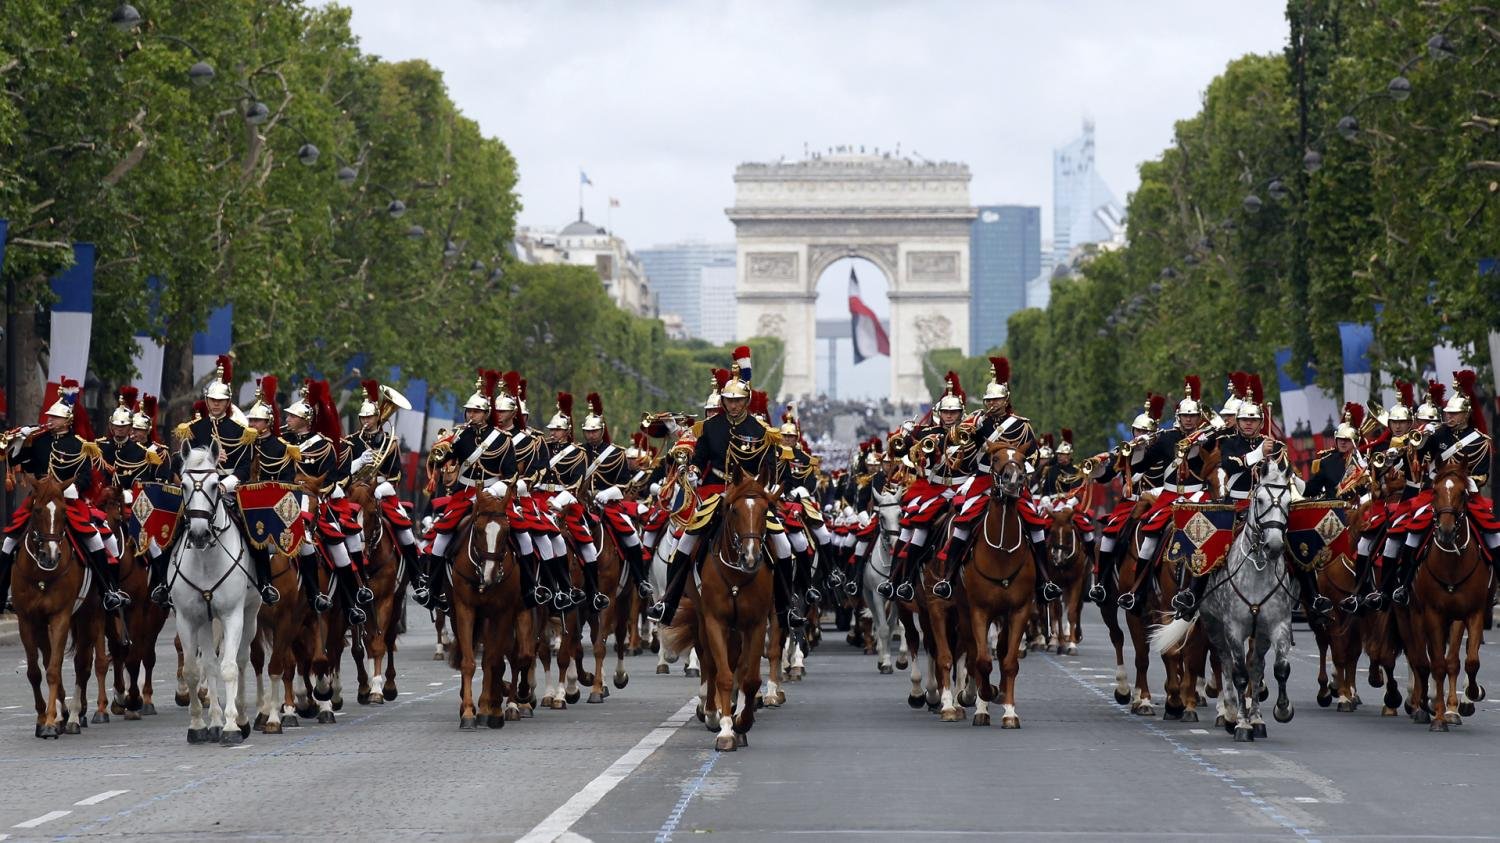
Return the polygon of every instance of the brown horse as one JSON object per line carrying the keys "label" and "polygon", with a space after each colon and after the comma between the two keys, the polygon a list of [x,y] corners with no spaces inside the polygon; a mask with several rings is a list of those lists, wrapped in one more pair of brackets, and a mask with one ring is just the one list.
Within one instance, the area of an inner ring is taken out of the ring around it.
{"label": "brown horse", "polygon": [[[913,614],[920,630],[920,639],[927,657],[927,701],[929,710],[938,712],[940,722],[958,722],[965,717],[964,706],[973,702],[964,700],[969,691],[968,669],[973,661],[968,652],[970,645],[969,614],[964,607],[962,590],[964,578],[960,577],[951,599],[944,600],[932,592],[931,586],[945,577],[948,563],[937,559],[937,553],[930,553],[923,562],[920,587],[915,590]],[[950,533],[951,519],[945,516],[937,522],[934,534],[945,537]],[[927,548],[940,546],[942,542],[932,542]],[[909,704],[915,699],[909,696]]]}
{"label": "brown horse", "polygon": [[[524,694],[524,689],[511,687],[511,699],[505,700],[504,663],[509,656],[518,675],[529,675],[534,649],[533,613],[523,608],[517,553],[512,545],[509,520],[510,490],[500,499],[483,490],[478,493],[468,526],[460,530],[449,580],[455,645],[449,664],[461,672],[460,730],[475,730],[482,715],[488,728],[503,728],[507,711],[517,708],[517,697]],[[483,687],[476,707],[473,692],[473,679],[476,667],[476,645],[483,647]]]}
{"label": "brown horse", "polygon": [[[56,739],[60,733],[77,734],[87,725],[84,714],[88,702],[87,689],[97,643],[101,635],[104,612],[85,560],[69,534],[67,508],[63,485],[50,477],[37,480],[29,502],[30,519],[21,538],[12,572],[12,599],[27,660],[27,677],[33,689],[36,714],[35,737]],[[70,636],[74,650],[75,694],[70,705],[63,687],[62,670]],[[45,673],[49,693],[45,701],[40,687]]]}
{"label": "brown horse", "polygon": [[[266,734],[283,734],[283,729],[299,726],[294,691],[298,647],[312,636],[316,617],[306,598],[307,584],[302,582],[299,566],[293,558],[281,552],[274,552],[271,561],[271,582],[282,597],[276,605],[261,604],[257,621],[257,634],[251,649],[251,662],[256,674],[258,713],[251,727]],[[281,686],[281,695],[277,694],[277,684]]]}
{"label": "brown horse", "polygon": [[[1123,644],[1117,644],[1117,684],[1114,698],[1122,704],[1128,701],[1131,713],[1143,716],[1154,716],[1155,710],[1148,678],[1151,650],[1148,638],[1148,624],[1144,616],[1159,595],[1160,566],[1156,564],[1156,557],[1164,550],[1165,536],[1150,558],[1142,559],[1145,538],[1139,533],[1140,521],[1155,502],[1156,495],[1144,494],[1137,502],[1130,516],[1130,522],[1118,538],[1127,545],[1120,557],[1116,584],[1120,593],[1134,593],[1139,603],[1136,611],[1125,611],[1125,629],[1129,634],[1134,651],[1135,683],[1127,698],[1122,692],[1124,688]],[[1106,624],[1111,626],[1111,637],[1114,641],[1117,622],[1112,602],[1107,610],[1101,608]]]}
{"label": "brown horse", "polygon": [[[1472,716],[1475,702],[1485,699],[1485,689],[1477,681],[1480,648],[1489,593],[1489,573],[1480,544],[1481,540],[1467,510],[1469,480],[1463,464],[1451,459],[1439,469],[1433,487],[1435,521],[1426,551],[1414,575],[1409,616],[1412,635],[1408,655],[1416,674],[1415,716],[1418,722],[1427,722],[1426,713],[1431,712],[1430,731],[1447,731],[1449,724],[1461,724],[1461,716]],[[1459,651],[1464,634],[1468,636],[1464,670],[1468,677],[1463,699],[1456,713],[1449,710],[1457,695]],[[1430,707],[1427,698],[1429,674],[1434,683]]]}
{"label": "brown horse", "polygon": [[1082,638],[1081,619],[1084,587],[1087,574],[1085,547],[1075,521],[1075,510],[1070,506],[1051,512],[1052,523],[1048,527],[1048,567],[1052,581],[1063,589],[1062,607],[1048,607],[1053,623],[1052,631],[1058,654],[1076,655]]}
{"label": "brown horse", "polygon": [[[360,681],[356,699],[361,705],[378,704],[395,700],[398,694],[394,659],[409,579],[415,573],[404,569],[395,529],[388,521],[368,482],[351,483],[347,498],[359,508],[365,550],[363,572],[367,585],[375,595],[368,612],[369,621],[363,626],[363,635],[356,638],[353,649]],[[377,694],[372,687],[373,679],[384,674],[383,688]]]}
{"label": "brown horse", "polygon": [[593,524],[595,546],[600,549],[595,563],[599,593],[608,597],[611,603],[600,613],[580,608],[580,614],[588,614],[591,630],[594,661],[593,681],[587,703],[602,704],[609,693],[604,684],[603,666],[609,637],[613,633],[617,660],[612,682],[617,689],[624,689],[630,679],[625,664],[631,613],[630,595],[636,593],[634,589],[622,590],[620,586],[626,577],[622,556],[613,539],[605,534],[602,524]]}
{"label": "brown horse", "polygon": [[[95,715],[95,722],[107,722],[109,713],[123,716],[125,720],[140,720],[142,715],[156,715],[153,697],[152,675],[156,658],[156,643],[169,613],[168,609],[158,606],[149,599],[149,566],[144,556],[138,554],[122,528],[125,502],[123,489],[112,487],[99,504],[111,529],[115,532],[122,554],[119,561],[120,587],[132,600],[122,611],[124,622],[123,633],[109,618],[105,619],[105,645],[96,655],[96,675],[100,658],[107,658],[113,667],[113,698],[106,713],[102,708]],[[100,694],[105,691],[105,683],[100,675]]]}
{"label": "brown horse", "polygon": [[[1353,713],[1361,703],[1356,687],[1356,675],[1362,647],[1370,654],[1372,686],[1380,687],[1374,681],[1377,677],[1383,680],[1387,672],[1381,662],[1383,650],[1379,644],[1389,626],[1387,612],[1357,611],[1356,601],[1368,590],[1365,578],[1350,559],[1340,558],[1323,565],[1317,572],[1318,589],[1335,603],[1328,623],[1313,628],[1319,653],[1318,693],[1316,699],[1320,706],[1327,707],[1337,701],[1336,711]],[[1349,543],[1355,547],[1366,535],[1374,512],[1385,505],[1385,500],[1398,501],[1405,481],[1399,473],[1391,472],[1395,482],[1385,484],[1390,495],[1372,496],[1352,508],[1348,521]],[[1381,491],[1372,479],[1369,485],[1373,491]],[[1333,667],[1331,680],[1327,669],[1330,659]],[[1392,648],[1391,661],[1394,668],[1394,653]]]}
{"label": "brown horse", "polygon": [[[761,665],[769,616],[774,611],[773,574],[766,562],[765,534],[767,517],[777,502],[760,481],[742,471],[724,491],[719,505],[721,522],[701,569],[700,581],[691,583],[672,624],[664,633],[664,645],[679,653],[696,646],[702,654],[703,698],[699,704],[709,730],[718,729],[714,747],[719,751],[733,751],[748,744],[747,733],[754,725],[756,695],[761,685]],[[735,692],[739,692],[739,714],[735,716]]]}

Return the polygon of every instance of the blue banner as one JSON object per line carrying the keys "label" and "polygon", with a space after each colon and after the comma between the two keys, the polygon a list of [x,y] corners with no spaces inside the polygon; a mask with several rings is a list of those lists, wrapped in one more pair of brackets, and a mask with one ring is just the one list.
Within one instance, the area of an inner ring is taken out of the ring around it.
{"label": "blue banner", "polygon": [[75,378],[81,383],[86,379],[92,323],[94,275],[97,248],[91,243],[75,243],[73,247],[73,265],[52,278],[50,284],[52,292],[58,299],[52,308],[48,380],[55,381],[64,376]]}

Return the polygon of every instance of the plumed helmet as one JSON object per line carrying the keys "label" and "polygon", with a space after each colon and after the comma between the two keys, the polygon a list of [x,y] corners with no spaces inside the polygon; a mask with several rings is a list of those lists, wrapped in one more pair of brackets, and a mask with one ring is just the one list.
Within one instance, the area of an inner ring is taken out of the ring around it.
{"label": "plumed helmet", "polygon": [[231,387],[233,371],[233,359],[231,355],[224,354],[218,356],[213,377],[205,388],[204,397],[208,399],[228,400],[232,398]]}
{"label": "plumed helmet", "polygon": [[786,407],[782,415],[782,422],[779,431],[782,435],[795,438],[800,436],[800,429],[796,411],[795,403],[789,402]]}
{"label": "plumed helmet", "polygon": [[748,346],[739,346],[734,350],[731,369],[731,377],[719,391],[722,398],[743,398],[747,399],[751,397],[751,354]]}
{"label": "plumed helmet", "polygon": [[1219,413],[1222,416],[1237,417],[1238,410],[1247,387],[1246,375],[1242,372],[1236,371],[1230,373],[1228,386],[1229,396]]}
{"label": "plumed helmet", "polygon": [[1056,448],[1056,454],[1060,455],[1073,453],[1073,431],[1068,428],[1062,428],[1060,434],[1062,441]]}
{"label": "plumed helmet", "polygon": [[1427,399],[1417,409],[1415,414],[1417,419],[1424,422],[1438,422],[1438,408],[1443,405],[1446,386],[1435,380],[1428,380]]}
{"label": "plumed helmet", "polygon": [[559,392],[557,396],[557,407],[558,411],[548,422],[546,426],[548,430],[563,430],[571,432],[572,428],[573,396],[566,392]]}
{"label": "plumed helmet", "polygon": [[139,410],[132,416],[132,428],[136,430],[153,430],[157,406],[157,397],[147,393],[141,400]]}
{"label": "plumed helmet", "polygon": [[1397,393],[1396,402],[1388,409],[1385,421],[1410,421],[1412,417],[1412,409],[1414,405],[1414,388],[1410,382],[1398,379],[1394,381]]}
{"label": "plumed helmet", "polygon": [[1259,375],[1251,373],[1241,373],[1245,387],[1240,405],[1236,412],[1236,419],[1263,419],[1261,406],[1264,402],[1263,386]]}
{"label": "plumed helmet", "polygon": [[[264,420],[273,424],[277,421],[274,406],[275,390],[277,381],[275,377],[268,375],[258,379],[253,402],[246,414],[246,418],[250,420]],[[268,388],[270,393],[268,398]]]}
{"label": "plumed helmet", "polygon": [[1184,398],[1177,404],[1176,415],[1181,416],[1199,415],[1202,411],[1200,403],[1201,397],[1201,379],[1195,375],[1187,375],[1184,379]]}
{"label": "plumed helmet", "polygon": [[1236,419],[1262,419],[1263,417],[1259,404],[1252,401],[1242,401],[1237,408],[1235,415]]}
{"label": "plumed helmet", "polygon": [[79,385],[77,381],[63,376],[57,384],[48,384],[49,397],[53,399],[44,414],[49,417],[70,420],[74,420],[74,409],[79,393]]}
{"label": "plumed helmet", "polygon": [[117,426],[130,427],[137,401],[138,391],[135,386],[123,386],[117,393],[117,404],[111,413],[109,420],[110,426]]}
{"label": "plumed helmet", "polygon": [[1145,431],[1154,431],[1158,429],[1165,406],[1166,397],[1149,391],[1147,399],[1143,406],[1143,411],[1132,421],[1132,428]]}
{"label": "plumed helmet", "polygon": [[298,393],[298,399],[284,410],[285,415],[298,417],[305,420],[312,421],[316,415],[316,401],[312,398],[310,390],[310,381],[304,381]]}
{"label": "plumed helmet", "polygon": [[516,371],[505,371],[501,377],[501,387],[494,397],[494,409],[498,411],[516,411],[520,409],[520,374]]}
{"label": "plumed helmet", "polygon": [[497,370],[479,369],[475,385],[475,392],[465,401],[464,410],[471,410],[492,411],[494,404],[494,398],[500,374]]}
{"label": "plumed helmet", "polygon": [[1364,408],[1356,402],[1346,402],[1340,424],[1335,431],[1335,439],[1344,439],[1356,443],[1359,439],[1359,431],[1364,419]]}
{"label": "plumed helmet", "polygon": [[372,417],[377,415],[380,398],[379,382],[373,379],[366,379],[361,382],[361,386],[364,392],[364,398],[357,414],[359,418]]}
{"label": "plumed helmet", "polygon": [[715,368],[711,370],[712,380],[711,392],[706,399],[703,408],[707,411],[719,410],[721,406],[721,391],[731,378],[731,373],[726,369]]}
{"label": "plumed helmet", "polygon": [[589,412],[585,417],[581,425],[583,431],[606,430],[606,421],[603,414],[602,398],[596,393],[589,393],[586,398],[586,402],[589,408]]}
{"label": "plumed helmet", "polygon": [[938,400],[935,409],[939,411],[963,411],[965,407],[965,397],[957,373],[951,370],[946,374],[944,393]]}
{"label": "plumed helmet", "polygon": [[991,363],[992,381],[987,385],[982,397],[986,401],[996,399],[1010,400],[1010,392],[1008,384],[1010,376],[1010,365],[1007,357],[989,357]]}

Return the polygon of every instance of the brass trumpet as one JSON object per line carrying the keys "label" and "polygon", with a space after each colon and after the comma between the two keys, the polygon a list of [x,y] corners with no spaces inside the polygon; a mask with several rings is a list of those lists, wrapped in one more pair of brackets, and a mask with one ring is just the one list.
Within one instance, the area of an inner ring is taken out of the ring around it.
{"label": "brass trumpet", "polygon": [[1385,451],[1376,451],[1370,455],[1369,460],[1371,466],[1377,470],[1385,470],[1390,462],[1389,452]]}
{"label": "brass trumpet", "polygon": [[931,455],[939,450],[939,446],[937,442],[937,438],[933,436],[929,436],[924,438],[921,442],[919,447],[921,452],[926,455]]}
{"label": "brass trumpet", "polygon": [[974,429],[972,424],[961,424],[956,427],[954,436],[956,443],[960,446],[968,446],[973,442]]}
{"label": "brass trumpet", "polygon": [[1096,457],[1087,457],[1079,464],[1079,469],[1082,474],[1087,477],[1091,477],[1095,472],[1099,465],[1099,459]]}

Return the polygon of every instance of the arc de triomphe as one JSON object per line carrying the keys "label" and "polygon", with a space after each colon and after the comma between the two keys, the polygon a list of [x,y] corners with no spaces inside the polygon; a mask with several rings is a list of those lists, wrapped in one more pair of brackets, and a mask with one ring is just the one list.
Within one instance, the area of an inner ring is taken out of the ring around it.
{"label": "arc de triomphe", "polygon": [[[930,400],[923,382],[922,355],[931,348],[956,347],[968,350],[970,229],[977,210],[970,204],[968,166],[960,163],[921,163],[886,155],[832,155],[797,162],[741,164],[735,171],[736,202],[726,213],[736,226],[738,336],[779,336],[786,346],[781,398],[816,394],[816,306],[818,278],[831,263],[843,257],[862,257],[877,265],[889,280],[892,399],[917,401]],[[828,294],[844,295],[842,283]]]}

